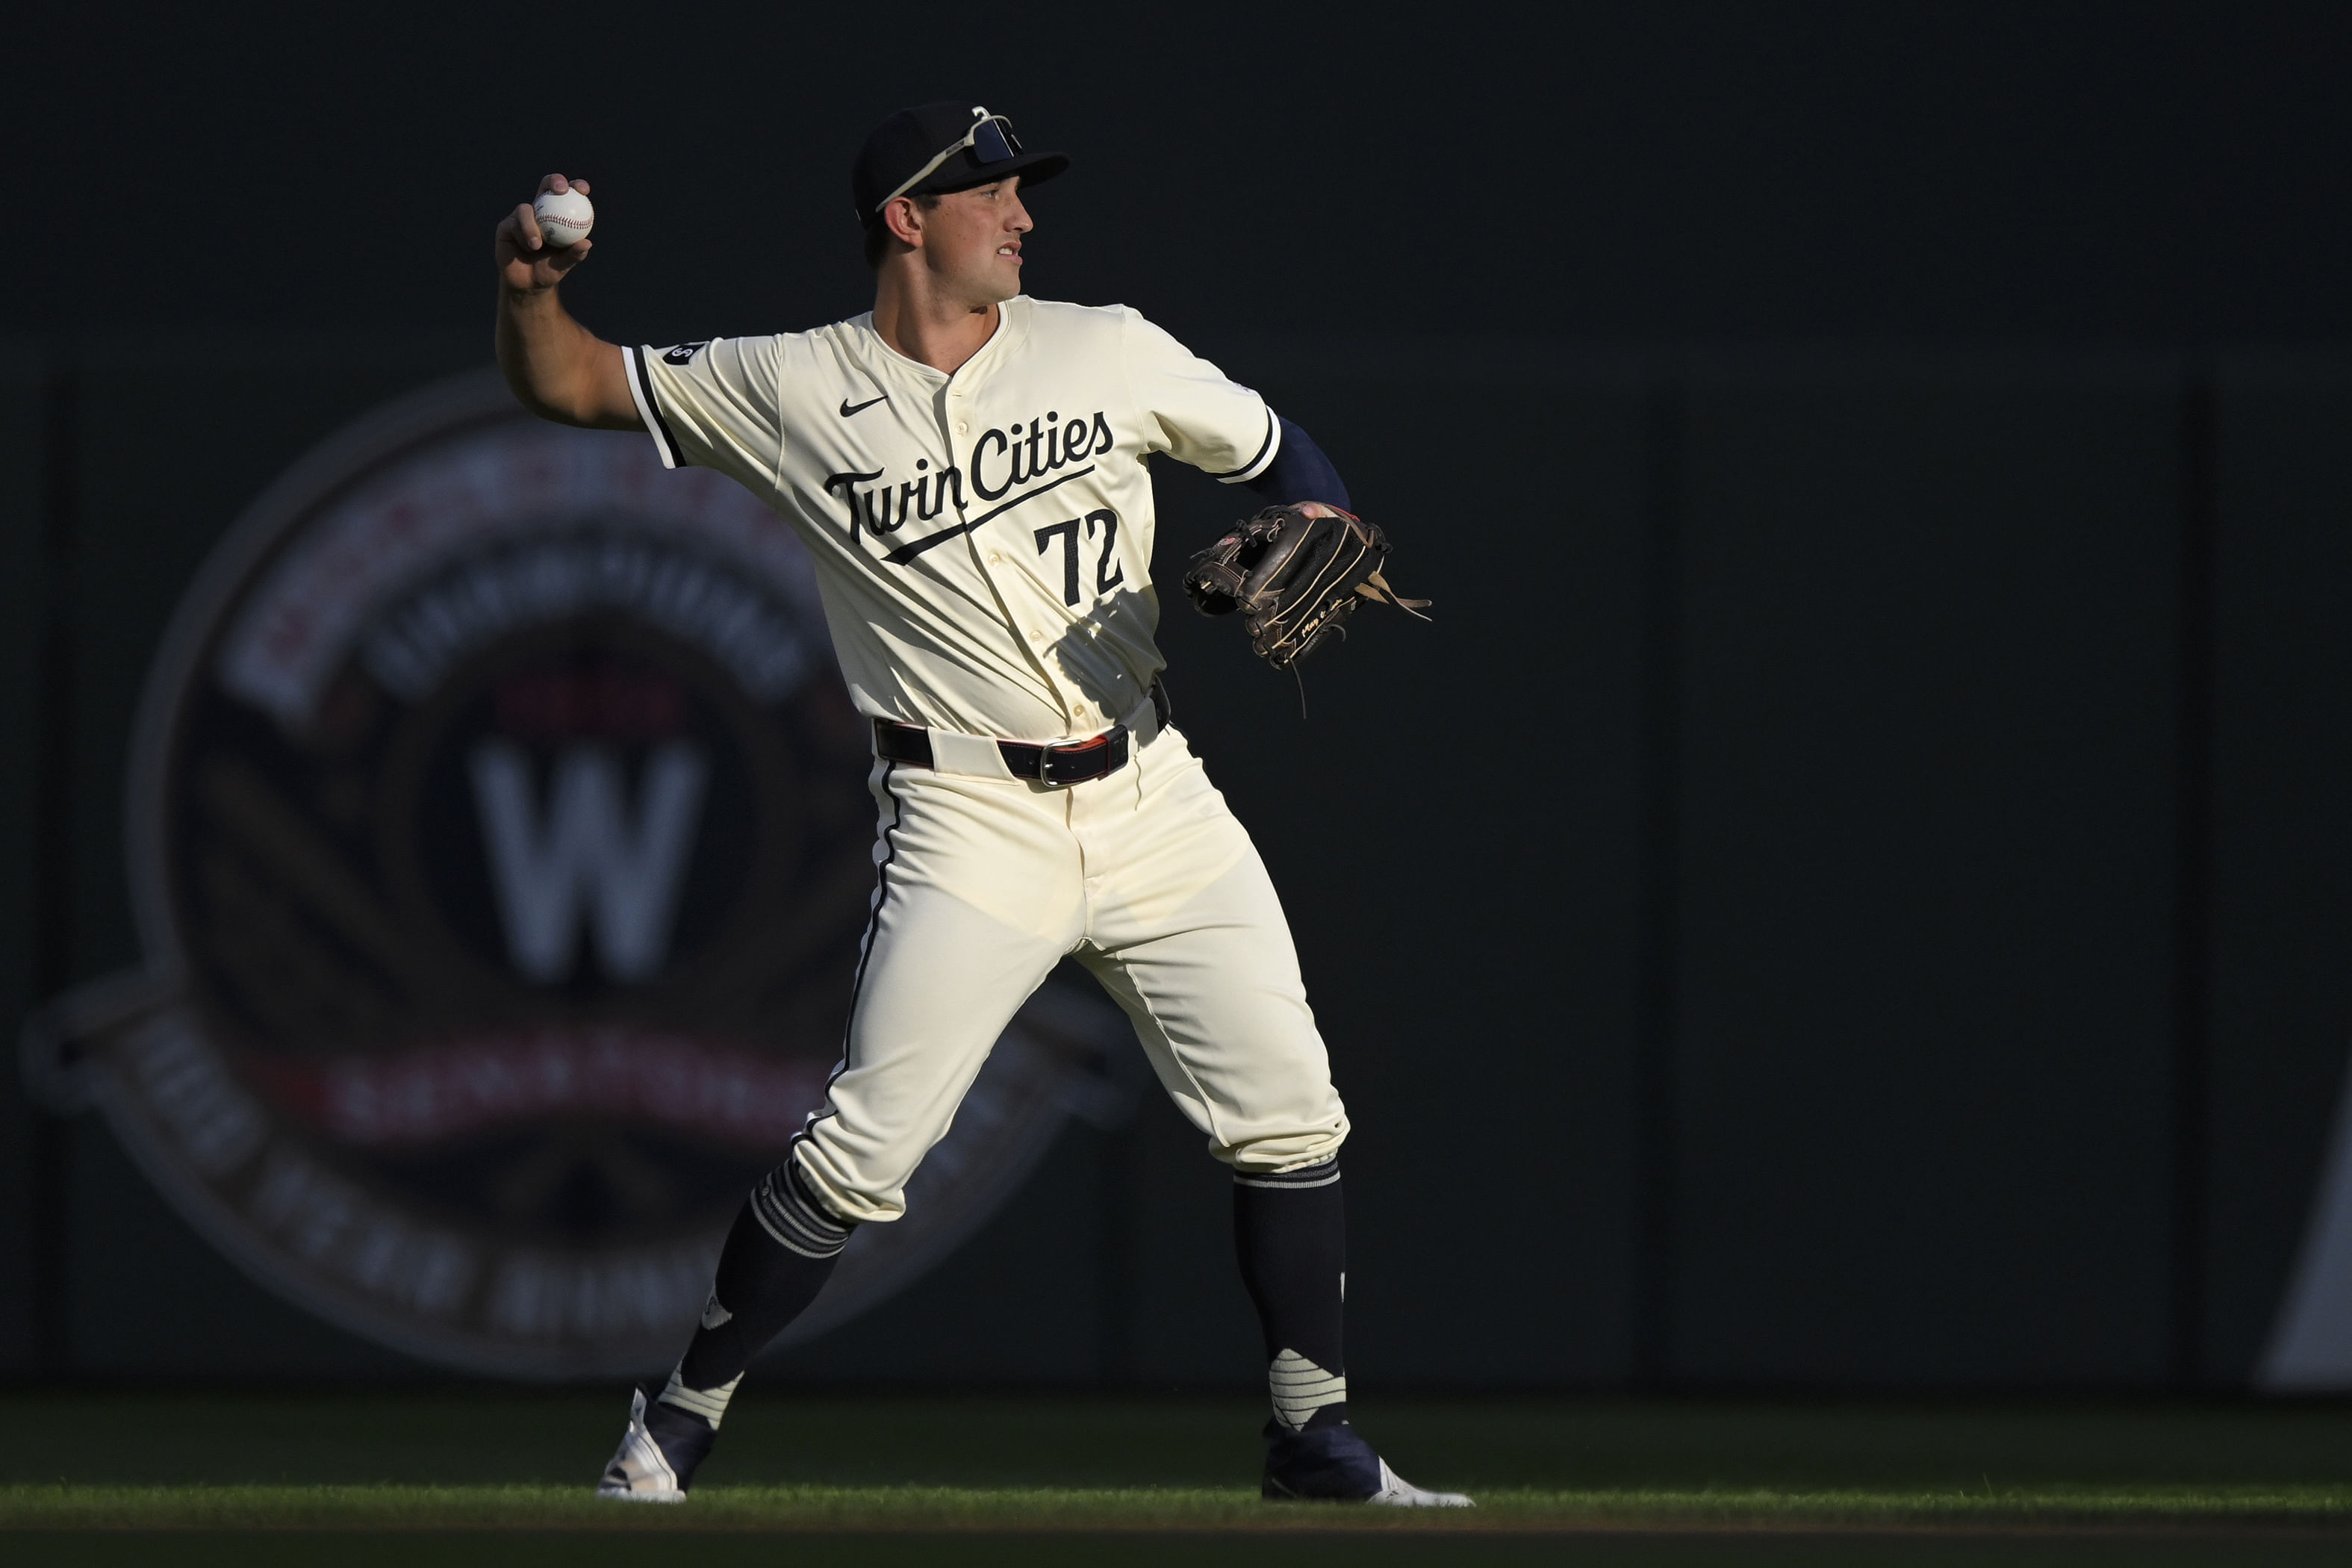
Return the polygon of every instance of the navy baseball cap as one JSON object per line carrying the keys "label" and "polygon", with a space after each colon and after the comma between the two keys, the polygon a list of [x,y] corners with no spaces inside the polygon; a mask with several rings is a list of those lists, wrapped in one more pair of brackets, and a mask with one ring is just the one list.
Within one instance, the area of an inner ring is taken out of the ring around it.
{"label": "navy baseball cap", "polygon": [[852,169],[853,194],[860,221],[868,221],[889,201],[901,195],[932,195],[964,190],[1016,174],[1030,186],[1063,173],[1069,159],[1058,152],[1024,152],[1005,116],[991,114],[984,107],[951,100],[900,110],[885,120],[867,138]]}

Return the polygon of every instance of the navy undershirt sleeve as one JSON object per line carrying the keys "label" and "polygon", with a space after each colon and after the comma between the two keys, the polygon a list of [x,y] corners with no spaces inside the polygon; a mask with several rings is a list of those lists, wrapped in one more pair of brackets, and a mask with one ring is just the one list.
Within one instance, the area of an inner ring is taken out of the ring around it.
{"label": "navy undershirt sleeve", "polygon": [[1346,487],[1330,460],[1299,426],[1278,415],[1282,438],[1275,458],[1263,473],[1243,485],[1272,505],[1286,505],[1307,500],[1319,501],[1349,512],[1353,510]]}

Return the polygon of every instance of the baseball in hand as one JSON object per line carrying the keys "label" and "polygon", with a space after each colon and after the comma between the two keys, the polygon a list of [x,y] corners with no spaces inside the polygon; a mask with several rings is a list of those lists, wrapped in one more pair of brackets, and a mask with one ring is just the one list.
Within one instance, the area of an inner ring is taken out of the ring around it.
{"label": "baseball in hand", "polygon": [[545,242],[555,247],[569,247],[588,236],[593,225],[593,208],[587,196],[575,189],[560,192],[545,192],[536,197],[532,209]]}

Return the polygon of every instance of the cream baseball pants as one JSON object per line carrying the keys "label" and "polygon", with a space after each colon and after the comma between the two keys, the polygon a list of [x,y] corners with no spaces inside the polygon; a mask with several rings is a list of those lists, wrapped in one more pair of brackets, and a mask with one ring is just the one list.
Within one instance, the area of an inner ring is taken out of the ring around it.
{"label": "cream baseball pants", "polygon": [[904,1186],[928,1151],[948,1132],[957,1108],[1011,1017],[1065,955],[1076,955],[1126,1012],[1161,1084],[1218,1158],[1242,1170],[1278,1173],[1335,1153],[1349,1129],[1306,996],[1285,915],[1255,847],[1178,730],[1160,730],[1148,716],[1134,732],[1129,765],[1104,778],[1065,787],[877,761],[870,783],[879,811],[877,892],[861,957],[843,1064],[793,1152],[813,1192],[845,1220],[890,1221],[904,1213]]}

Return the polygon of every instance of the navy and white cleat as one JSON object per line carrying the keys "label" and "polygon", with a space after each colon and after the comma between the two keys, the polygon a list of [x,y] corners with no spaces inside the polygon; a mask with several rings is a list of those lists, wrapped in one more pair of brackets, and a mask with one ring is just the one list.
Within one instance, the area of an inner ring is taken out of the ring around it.
{"label": "navy and white cleat", "polygon": [[693,1474],[716,1440],[716,1430],[702,1418],[658,1402],[649,1402],[644,1388],[634,1389],[629,1426],[617,1452],[605,1469],[596,1489],[597,1497],[619,1500],[674,1503],[685,1501]]}
{"label": "navy and white cleat", "polygon": [[1352,1427],[1344,1424],[1296,1432],[1271,1421],[1265,1431],[1269,1443],[1261,1491],[1265,1499],[1357,1502],[1378,1506],[1466,1508],[1476,1506],[1465,1494],[1432,1491],[1413,1486],[1397,1475]]}

